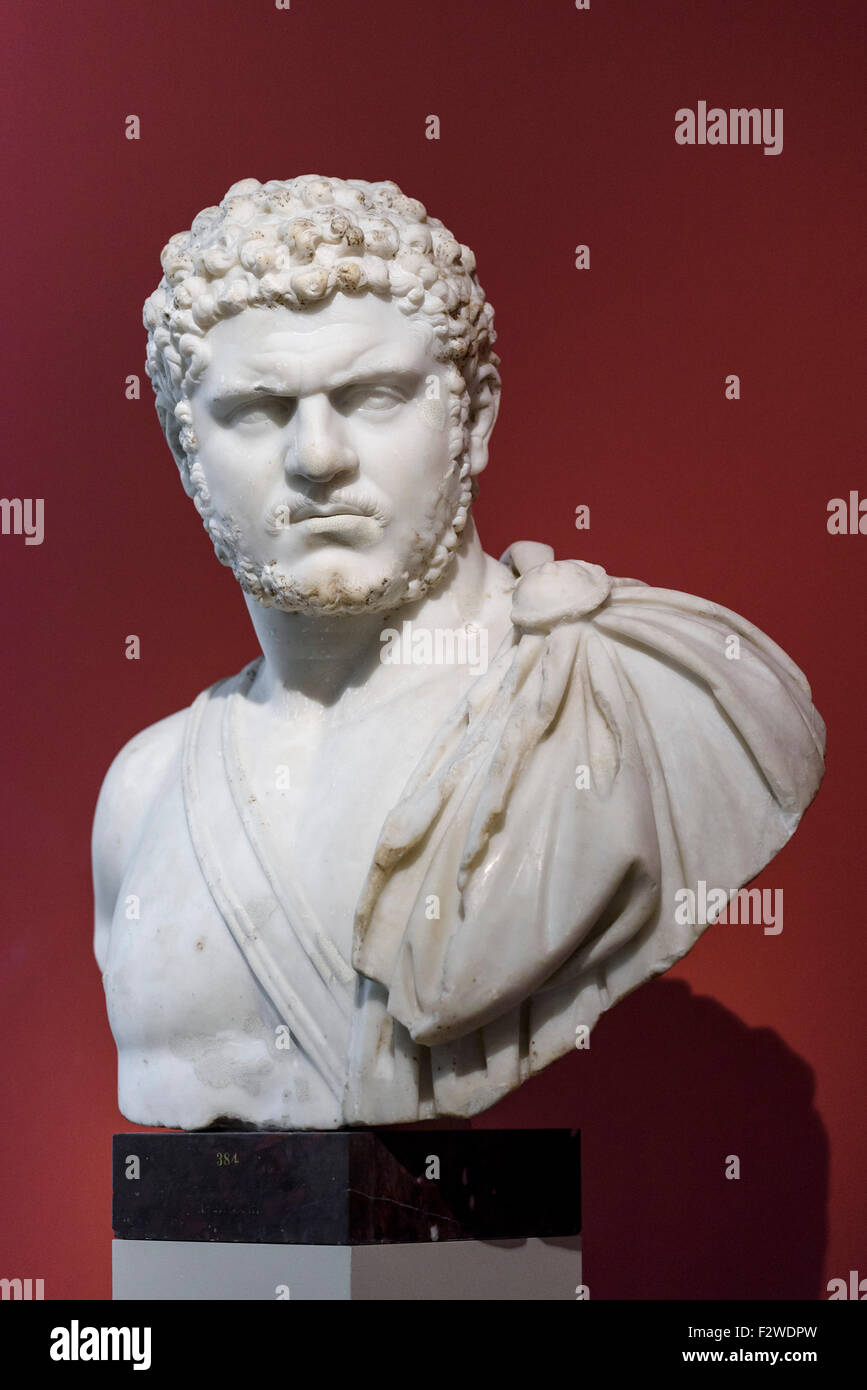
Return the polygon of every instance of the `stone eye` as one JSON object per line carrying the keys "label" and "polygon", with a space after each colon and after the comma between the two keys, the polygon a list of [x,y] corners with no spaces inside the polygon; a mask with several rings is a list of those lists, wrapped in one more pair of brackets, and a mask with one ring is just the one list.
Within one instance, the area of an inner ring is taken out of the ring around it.
{"label": "stone eye", "polygon": [[343,401],[344,407],[351,410],[358,409],[377,411],[384,411],[392,408],[403,401],[404,397],[395,389],[387,386],[365,385],[360,385],[349,390],[346,394]]}
{"label": "stone eye", "polygon": [[281,427],[286,424],[294,412],[295,402],[290,398],[268,397],[245,402],[234,409],[229,418],[231,424],[252,428],[270,425]]}

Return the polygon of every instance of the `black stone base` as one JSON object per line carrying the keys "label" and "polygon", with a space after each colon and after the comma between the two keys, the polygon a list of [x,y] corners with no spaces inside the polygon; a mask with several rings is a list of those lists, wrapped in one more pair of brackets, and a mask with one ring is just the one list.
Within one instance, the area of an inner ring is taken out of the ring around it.
{"label": "black stone base", "polygon": [[130,1240],[355,1245],[572,1236],[581,1232],[580,1135],[566,1130],[404,1130],[357,1130],[317,1132],[132,1133],[113,1136],[113,1225],[116,1237]]}

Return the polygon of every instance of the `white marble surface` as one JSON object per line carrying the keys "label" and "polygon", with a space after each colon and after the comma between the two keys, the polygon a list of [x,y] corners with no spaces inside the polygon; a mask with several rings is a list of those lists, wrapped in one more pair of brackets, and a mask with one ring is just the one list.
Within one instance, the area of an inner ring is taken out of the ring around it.
{"label": "white marble surface", "polygon": [[609,576],[596,564],[555,559],[547,546],[521,541],[499,562],[484,553],[469,511],[500,399],[491,310],[476,279],[472,253],[395,186],[310,178],[263,186],[245,180],[165,249],[163,282],[146,307],[150,371],[169,443],[221,561],[234,568],[263,654],[245,670],[129,742],[104,781],[94,826],[95,946],[118,1050],[120,1109],[136,1123],[198,1129],[223,1118],[270,1128],[325,1128],[477,1113],[565,1052],[617,999],[685,954],[705,927],[677,910],[677,892],[702,882],[729,893],[750,880],[789,839],[822,776],[824,729],[801,671],[752,624],[711,602]]}

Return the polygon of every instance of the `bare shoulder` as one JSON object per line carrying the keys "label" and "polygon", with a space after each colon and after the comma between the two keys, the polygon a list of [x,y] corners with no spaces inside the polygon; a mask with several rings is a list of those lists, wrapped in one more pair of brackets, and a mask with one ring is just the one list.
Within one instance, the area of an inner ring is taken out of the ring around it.
{"label": "bare shoulder", "polygon": [[189,709],[184,709],[161,720],[137,734],[118,753],[105,776],[98,798],[93,827],[92,851],[96,923],[95,950],[101,967],[107,946],[108,930],[119,890],[131,855],[150,807],[170,767],[180,756]]}

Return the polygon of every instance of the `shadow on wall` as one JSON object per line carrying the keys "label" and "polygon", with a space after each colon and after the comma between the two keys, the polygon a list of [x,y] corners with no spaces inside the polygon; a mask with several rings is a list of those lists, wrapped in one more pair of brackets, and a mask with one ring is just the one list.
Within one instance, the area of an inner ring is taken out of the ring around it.
{"label": "shadow on wall", "polygon": [[[812,1070],[770,1029],[751,1029],[714,999],[694,995],[685,982],[659,979],[639,989],[604,1016],[594,1031],[590,1049],[563,1059],[472,1122],[473,1128],[580,1127],[582,1131],[584,1275],[592,1299],[823,1299],[822,1264],[826,1241],[829,1152],[826,1132],[815,1107]],[[730,1155],[740,1158],[740,1180],[725,1178]]]}

